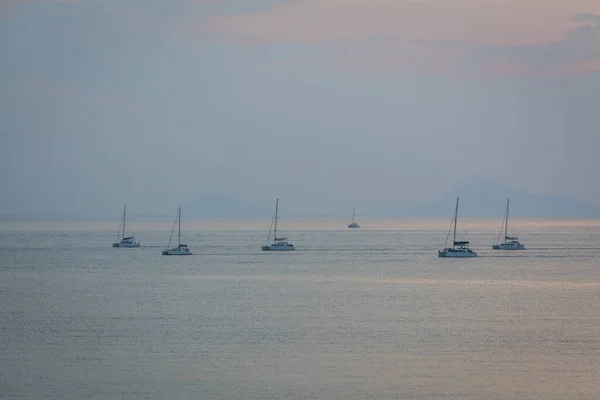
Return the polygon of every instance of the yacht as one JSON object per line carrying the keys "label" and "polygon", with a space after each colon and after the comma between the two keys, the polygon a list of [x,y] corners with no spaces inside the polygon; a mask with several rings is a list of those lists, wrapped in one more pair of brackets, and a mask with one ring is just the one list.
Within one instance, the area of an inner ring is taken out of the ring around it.
{"label": "yacht", "polygon": [[161,251],[162,255],[193,255],[189,248],[186,244],[181,244],[181,207],[179,207],[176,222],[178,225],[178,247],[168,248],[170,247],[173,234],[175,227],[175,223],[172,230],[170,239],[166,249]]}
{"label": "yacht", "polygon": [[348,228],[360,228],[360,225],[356,222],[355,215],[355,210],[353,207],[352,219],[352,223],[350,224],[348,224]]}
{"label": "yacht", "polygon": [[[457,197],[454,216],[448,233],[445,245],[443,250],[438,250],[438,256],[441,257],[466,258],[473,257],[477,257],[477,253],[471,250],[469,246],[469,241],[457,241],[456,236],[457,220],[458,212],[459,198]],[[448,246],[448,240],[450,237],[450,232],[453,232],[452,237],[452,247]]]}
{"label": "yacht", "polygon": [[269,234],[267,240],[267,244],[262,247],[262,251],[292,251],[296,249],[293,244],[289,243],[285,237],[277,237],[278,211],[278,204],[279,200],[277,197],[276,201],[275,214],[272,221],[271,226],[272,228],[274,223],[273,238],[273,243],[269,244],[268,245],[271,234],[271,229],[269,230]]}
{"label": "yacht", "polygon": [[[509,209],[510,199],[508,199],[507,204],[505,216],[498,239],[498,243],[492,245],[492,249],[497,250],[525,250],[525,246],[519,242],[518,237],[514,236],[508,236],[508,229]],[[503,230],[504,234],[504,242],[500,242],[500,236]]]}
{"label": "yacht", "polygon": [[[126,215],[126,205],[125,205],[120,227],[118,232],[116,241],[112,245],[112,247],[127,248],[137,248],[141,246],[140,242],[136,241],[134,236],[125,237]],[[119,235],[122,238],[119,241]]]}

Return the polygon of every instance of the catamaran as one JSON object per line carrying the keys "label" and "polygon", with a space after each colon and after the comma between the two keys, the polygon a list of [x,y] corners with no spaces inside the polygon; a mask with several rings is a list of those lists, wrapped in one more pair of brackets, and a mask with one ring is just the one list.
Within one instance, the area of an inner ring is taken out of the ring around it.
{"label": "catamaran", "polygon": [[[505,216],[501,230],[498,237],[498,244],[493,244],[491,249],[498,250],[524,250],[525,246],[519,242],[518,237],[514,236],[508,236],[508,227],[509,209],[510,199],[508,199],[507,204]],[[502,233],[502,228],[504,228],[504,241],[502,244],[500,241],[500,236]]]}
{"label": "catamaran", "polygon": [[191,255],[193,254],[190,250],[186,244],[181,244],[181,206],[178,210],[178,215],[175,223],[179,224],[178,225],[178,246],[173,248],[169,248],[171,244],[171,242],[175,227],[175,224],[174,224],[167,248],[168,249],[162,250],[162,255]]}
{"label": "catamaran", "polygon": [[[116,241],[112,245],[112,247],[132,248],[136,248],[141,246],[141,244],[135,240],[134,236],[126,237],[125,238],[126,215],[126,205],[125,205],[120,227],[117,235]],[[121,240],[119,242],[119,237],[122,232]]]}
{"label": "catamaran", "polygon": [[[477,257],[477,253],[473,251],[469,248],[469,241],[456,241],[456,236],[457,222],[459,199],[457,196],[455,211],[453,219],[447,236],[445,245],[443,250],[438,250],[438,256],[441,257],[467,258],[468,257]],[[453,233],[452,247],[448,247],[448,241],[450,236],[451,230]]]}
{"label": "catamaran", "polygon": [[355,215],[355,210],[353,207],[352,219],[352,223],[350,224],[348,224],[348,228],[360,228],[360,225],[356,222]]}
{"label": "catamaran", "polygon": [[287,242],[287,238],[283,237],[277,237],[278,208],[278,197],[276,201],[275,214],[271,224],[272,228],[274,223],[273,244],[268,244],[271,234],[271,229],[269,230],[269,234],[267,240],[267,244],[262,247],[262,251],[291,251],[295,250],[294,244]]}

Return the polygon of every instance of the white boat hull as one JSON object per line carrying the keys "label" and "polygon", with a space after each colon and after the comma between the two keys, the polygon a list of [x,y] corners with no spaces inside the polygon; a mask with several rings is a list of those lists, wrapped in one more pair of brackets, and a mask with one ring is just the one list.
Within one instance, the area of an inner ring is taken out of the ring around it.
{"label": "white boat hull", "polygon": [[285,243],[287,244],[274,244],[262,246],[262,251],[294,251],[295,249],[296,248],[292,245],[294,244]]}
{"label": "white boat hull", "polygon": [[171,249],[167,249],[162,251],[162,255],[193,255],[193,253],[188,249],[178,248],[175,248]]}
{"label": "white boat hull", "polygon": [[181,256],[186,255],[192,255],[194,254],[189,251],[185,251],[169,250],[164,250],[163,252],[162,250],[162,255],[177,255]]}
{"label": "white boat hull", "polygon": [[502,243],[500,244],[494,245],[493,244],[492,249],[497,250],[525,250],[525,246],[523,244],[519,243]]}
{"label": "white boat hull", "polygon": [[478,257],[477,253],[471,250],[466,250],[462,249],[458,250],[446,249],[444,250],[438,251],[438,256],[444,258],[467,258]]}
{"label": "white boat hull", "polygon": [[113,243],[112,247],[127,248],[137,248],[141,247],[141,243],[139,242],[133,241],[135,242],[119,242]]}

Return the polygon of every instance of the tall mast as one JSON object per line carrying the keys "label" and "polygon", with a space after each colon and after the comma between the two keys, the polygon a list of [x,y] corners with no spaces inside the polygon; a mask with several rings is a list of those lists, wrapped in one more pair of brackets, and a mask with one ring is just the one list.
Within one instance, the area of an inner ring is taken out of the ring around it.
{"label": "tall mast", "polygon": [[178,214],[178,245],[182,244],[181,243],[180,237],[181,235],[181,207],[179,207]]}
{"label": "tall mast", "polygon": [[125,237],[125,229],[126,213],[126,205],[124,205],[123,223],[123,240]]}
{"label": "tall mast", "polygon": [[275,218],[274,229],[274,243],[276,242],[277,238],[277,233],[276,235],[277,229],[278,209],[278,203],[279,199],[277,197],[276,202]]}
{"label": "tall mast", "polygon": [[457,197],[456,205],[455,209],[454,222],[453,243],[453,248],[454,248],[456,240],[455,241],[456,237],[457,217],[458,207],[459,201],[459,197]]}
{"label": "tall mast", "polygon": [[355,208],[353,208],[352,221],[354,224],[355,220]]}
{"label": "tall mast", "polygon": [[507,202],[506,216],[505,225],[505,243],[507,239],[507,229],[508,225],[509,209],[509,205],[510,199],[508,199]]}

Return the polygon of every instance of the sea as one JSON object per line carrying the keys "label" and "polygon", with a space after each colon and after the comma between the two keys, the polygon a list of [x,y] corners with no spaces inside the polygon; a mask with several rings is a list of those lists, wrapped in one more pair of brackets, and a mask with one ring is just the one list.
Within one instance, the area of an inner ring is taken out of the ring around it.
{"label": "sea", "polygon": [[144,247],[133,249],[112,248],[119,222],[55,221],[0,222],[0,398],[5,399],[489,399],[600,400],[600,220],[512,219],[511,229],[528,248],[523,251],[493,251],[490,246],[497,240],[500,219],[460,219],[457,233],[460,240],[468,240],[480,257],[468,259],[437,258],[447,236],[450,220],[398,218],[359,219],[362,229],[346,229],[346,218],[290,218],[279,221],[283,232],[296,247],[296,252],[263,252],[270,221],[265,219],[184,220],[182,238],[195,254],[191,256],[161,256],[170,238],[174,221],[130,218],[127,229]]}

